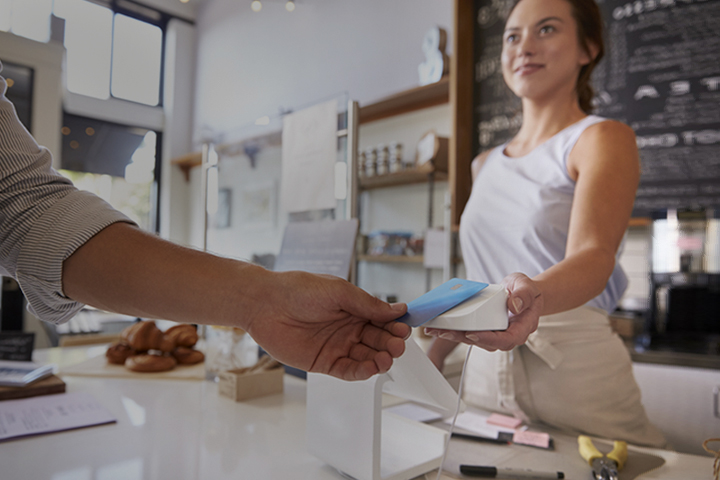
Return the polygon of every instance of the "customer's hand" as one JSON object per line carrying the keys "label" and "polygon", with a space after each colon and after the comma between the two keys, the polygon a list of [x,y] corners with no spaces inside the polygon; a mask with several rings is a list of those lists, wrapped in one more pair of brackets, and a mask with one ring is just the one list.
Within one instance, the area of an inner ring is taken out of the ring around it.
{"label": "customer's hand", "polygon": [[364,380],[375,374],[387,372],[390,368],[393,360],[404,353],[405,346],[404,339],[410,335],[410,326],[393,321],[404,314],[407,308],[405,304],[390,305],[337,277],[295,272],[269,273],[272,284],[267,285],[267,298],[257,312],[253,313],[251,322],[247,327],[249,333],[264,349],[279,361],[308,371],[327,374],[346,380]]}
{"label": "customer's hand", "polygon": [[508,351],[526,342],[529,335],[537,329],[540,313],[543,308],[543,298],[537,283],[522,273],[513,273],[504,278],[502,284],[509,292],[507,303],[509,314],[509,325],[506,331],[457,331],[425,328],[426,333],[449,341],[460,342],[477,346],[489,351],[503,350]]}

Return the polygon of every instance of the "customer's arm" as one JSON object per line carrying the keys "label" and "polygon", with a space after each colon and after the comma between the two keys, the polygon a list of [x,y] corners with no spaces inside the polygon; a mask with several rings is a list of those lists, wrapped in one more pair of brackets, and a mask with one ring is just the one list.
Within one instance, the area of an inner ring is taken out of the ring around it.
{"label": "customer's arm", "polygon": [[117,222],[131,222],[127,217],[115,210],[100,198],[87,192],[78,191],[71,182],[52,169],[52,156],[46,148],[40,146],[19,121],[12,103],[5,96],[6,80],[0,76],[0,273],[17,279],[27,299],[29,307],[39,318],[54,323],[62,323],[76,314],[84,305],[66,297],[62,291],[62,262],[81,245],[107,226]]}
{"label": "customer's arm", "polygon": [[577,180],[571,213],[565,259],[531,279],[519,273],[511,274],[502,281],[509,291],[508,306],[511,313],[509,329],[502,332],[458,332],[431,330],[427,333],[435,335],[443,334],[448,340],[461,341],[490,350],[508,350],[525,342],[529,334],[536,330],[540,316],[566,311],[580,306],[602,293],[615,266],[615,256],[628,225],[640,176],[638,152],[634,133],[630,127],[615,121],[605,121],[588,128],[578,141],[571,153],[568,163],[569,174]]}
{"label": "customer's arm", "polygon": [[29,307],[38,317],[48,322],[61,323],[75,315],[85,303],[122,313],[192,322],[236,325],[247,329],[265,349],[282,361],[307,370],[321,372],[348,379],[362,379],[389,368],[393,358],[404,352],[403,338],[409,334],[409,327],[390,321],[404,313],[405,305],[392,307],[342,280],[301,273],[274,274],[248,264],[219,258],[177,246],[142,232],[126,217],[96,196],[80,191],[51,168],[52,156],[46,148],[40,147],[19,121],[13,106],[5,97],[6,81],[0,76],[0,273],[17,279],[28,301]]}
{"label": "customer's arm", "polygon": [[106,228],[81,247],[63,263],[63,284],[64,294],[75,300],[107,310],[145,317],[169,319],[181,322],[236,326],[245,329],[266,350],[278,360],[305,370],[324,373],[350,380],[359,380],[389,370],[393,359],[404,352],[404,339],[409,333],[409,326],[392,321],[405,312],[405,304],[390,306],[342,279],[299,272],[275,273],[253,265],[216,256],[174,245],[126,224],[115,224]]}

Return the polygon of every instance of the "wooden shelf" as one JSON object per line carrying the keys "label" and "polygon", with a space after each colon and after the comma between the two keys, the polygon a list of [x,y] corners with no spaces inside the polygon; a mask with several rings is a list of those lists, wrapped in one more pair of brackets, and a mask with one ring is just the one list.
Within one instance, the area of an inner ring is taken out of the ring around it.
{"label": "wooden shelf", "polygon": [[449,76],[445,75],[439,82],[432,84],[411,89],[382,99],[376,102],[360,107],[359,112],[359,124],[363,124],[430,107],[445,104],[449,102]]}
{"label": "wooden shelf", "polygon": [[430,169],[410,169],[400,172],[374,176],[370,177],[361,177],[359,181],[360,190],[365,190],[403,185],[424,183],[429,181],[429,176],[433,174],[436,181],[447,181],[447,174],[443,172],[434,172]]}
{"label": "wooden shelf", "polygon": [[[358,255],[357,261],[361,261],[379,263],[391,263],[414,264],[424,264],[424,256],[420,255],[413,256],[399,255],[365,255]],[[464,259],[456,257],[453,261],[454,264],[462,264]]]}
{"label": "wooden shelf", "polygon": [[[281,131],[277,130],[261,135],[245,139],[241,141],[232,143],[220,144],[215,147],[216,152],[220,155],[236,156],[244,153],[244,147],[247,142],[251,142],[256,146],[262,147],[271,146],[281,146]],[[190,170],[195,167],[202,165],[202,152],[193,152],[177,157],[171,160],[171,164],[177,166],[183,171],[186,181],[189,181],[190,174]]]}
{"label": "wooden shelf", "polygon": [[182,170],[185,176],[186,181],[189,181],[190,174],[190,170],[194,167],[202,165],[202,152],[192,152],[171,160],[171,164],[176,165]]}
{"label": "wooden shelf", "polygon": [[367,262],[388,263],[415,263],[422,264],[424,261],[424,257],[420,255],[415,256],[399,255],[358,255],[358,260]]}
{"label": "wooden shelf", "polygon": [[652,221],[651,218],[647,217],[634,217],[630,219],[628,226],[631,227],[643,227],[651,225]]}

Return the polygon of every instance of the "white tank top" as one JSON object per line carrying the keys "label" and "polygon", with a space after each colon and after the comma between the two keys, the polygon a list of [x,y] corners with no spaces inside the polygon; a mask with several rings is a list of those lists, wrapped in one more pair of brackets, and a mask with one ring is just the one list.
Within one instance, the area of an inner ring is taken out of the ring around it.
{"label": "white tank top", "polygon": [[[532,278],[564,259],[575,183],[567,173],[567,160],[570,152],[585,129],[606,119],[591,115],[564,129],[525,156],[512,158],[504,154],[505,144],[491,151],[474,182],[471,194],[461,218],[460,239],[468,279],[499,284],[505,276],[514,272],[521,272]],[[622,245],[617,253],[615,267],[604,291],[597,297],[586,304],[609,312],[614,310],[627,285],[627,278],[617,260],[622,249]]]}

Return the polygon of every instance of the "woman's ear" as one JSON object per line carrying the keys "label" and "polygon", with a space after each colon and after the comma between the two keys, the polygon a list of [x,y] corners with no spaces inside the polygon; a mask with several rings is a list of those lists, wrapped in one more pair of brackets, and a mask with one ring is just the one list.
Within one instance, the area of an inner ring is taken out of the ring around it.
{"label": "woman's ear", "polygon": [[597,56],[599,52],[599,46],[593,42],[587,42],[583,49],[584,53],[583,57],[581,60],[581,65],[584,66],[590,64]]}

